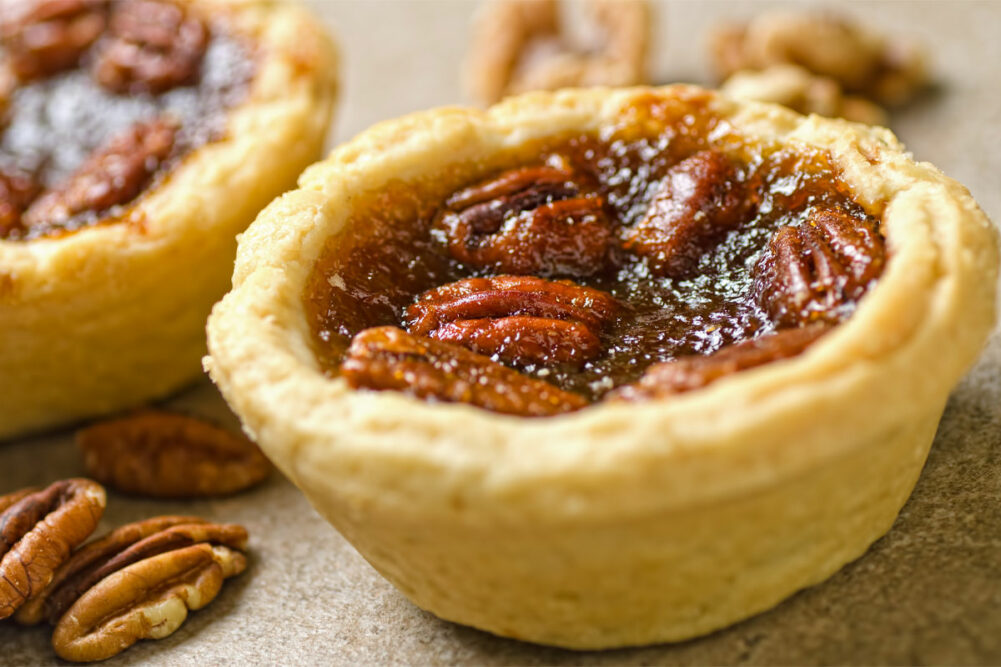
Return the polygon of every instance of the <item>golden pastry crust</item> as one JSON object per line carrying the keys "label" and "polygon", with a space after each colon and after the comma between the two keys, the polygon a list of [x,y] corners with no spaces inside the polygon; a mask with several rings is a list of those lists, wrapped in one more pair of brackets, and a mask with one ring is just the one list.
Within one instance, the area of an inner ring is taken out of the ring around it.
{"label": "golden pastry crust", "polygon": [[147,402],[191,382],[200,372],[198,360],[204,352],[204,322],[211,306],[226,290],[235,252],[235,237],[273,197],[293,186],[300,171],[320,155],[336,96],[337,57],[331,42],[312,17],[295,4],[265,0],[187,0],[190,5],[231,22],[236,33],[253,43],[258,66],[245,101],[228,112],[225,136],[188,154],[163,183],[148,190],[129,210],[126,222],[92,226],[64,235],[27,241],[0,241],[0,381],[8,390],[0,412],[0,439]]}
{"label": "golden pastry crust", "polygon": [[510,637],[575,648],[600,648],[677,640],[703,634],[766,609],[802,587],[819,582],[856,557],[889,528],[917,479],[950,389],[976,357],[994,318],[998,251],[995,230],[964,188],[927,163],[914,163],[888,130],[794,113],[778,106],[708,96],[708,104],[734,131],[748,138],[827,149],[861,204],[879,210],[892,259],[853,317],[797,357],[736,374],[690,393],[633,404],[605,402],[565,416],[532,420],[501,415],[460,404],[425,403],[397,392],[352,391],[342,378],[324,375],[314,351],[302,297],[313,267],[349,219],[358,194],[458,165],[457,183],[503,150],[565,131],[589,131],[622,123],[637,102],[706,98],[698,89],[678,86],[655,89],[590,89],[523,95],[482,112],[448,107],[378,124],[303,173],[299,189],[273,202],[241,238],[232,290],[209,319],[209,372],[260,446],[363,555],[415,603],[442,617]]}

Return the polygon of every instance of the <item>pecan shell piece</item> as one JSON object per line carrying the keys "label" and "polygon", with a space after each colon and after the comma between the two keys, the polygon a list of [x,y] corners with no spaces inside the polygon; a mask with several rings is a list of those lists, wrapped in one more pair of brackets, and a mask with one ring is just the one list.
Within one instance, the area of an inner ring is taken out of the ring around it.
{"label": "pecan shell piece", "polygon": [[406,322],[408,330],[417,335],[427,335],[445,323],[458,320],[502,317],[520,315],[581,322],[591,327],[600,329],[612,320],[620,309],[619,303],[608,293],[566,281],[553,281],[530,276],[497,276],[488,278],[467,278],[430,290],[422,295],[419,300],[408,308]]}
{"label": "pecan shell piece", "polygon": [[100,52],[94,66],[94,78],[104,87],[116,93],[161,93],[177,86],[193,82],[197,77],[209,40],[208,30],[200,19],[191,15],[177,4],[156,0],[135,0],[117,5],[110,19],[110,38]]}
{"label": "pecan shell piece", "polygon": [[816,324],[806,327],[778,331],[722,348],[709,356],[692,356],[652,365],[637,382],[619,388],[609,395],[609,400],[637,401],[659,398],[698,389],[734,373],[798,355],[830,329],[825,324]]}
{"label": "pecan shell piece", "polygon": [[885,242],[871,218],[856,218],[841,210],[820,210],[814,212],[799,227],[783,227],[776,232],[754,270],[756,295],[759,303],[777,326],[785,327],[818,321],[836,323],[849,314],[854,305],[866,292],[871,284],[882,272],[886,259]]}
{"label": "pecan shell piece", "polygon": [[413,335],[395,327],[379,327],[365,330],[355,335],[340,371],[351,387],[378,390],[398,390],[423,399],[464,403],[501,413],[522,416],[551,416],[587,407],[587,401],[579,395],[564,391],[548,383],[527,376],[459,346]]}
{"label": "pecan shell piece", "polygon": [[611,236],[611,229],[602,198],[596,195],[584,193],[568,167],[545,165],[510,170],[496,177],[459,191],[452,196],[434,222],[434,233],[444,240],[453,257],[470,267],[503,273],[586,276],[603,271],[608,266]]}
{"label": "pecan shell piece", "polygon": [[97,150],[60,186],[43,194],[24,212],[23,223],[30,228],[64,223],[76,215],[86,212],[101,212],[130,201],[140,194],[153,175],[170,154],[175,142],[177,126],[172,120],[162,118],[146,123],[138,123],[112,138],[104,147]]}
{"label": "pecan shell piece", "polygon": [[65,610],[87,589],[102,578],[103,574],[95,579],[92,575],[104,570],[104,565],[134,544],[174,526],[183,524],[206,523],[202,518],[181,516],[163,516],[125,525],[98,539],[93,540],[76,550],[70,558],[57,569],[49,586],[18,609],[13,619],[23,625],[35,625],[45,620],[54,625]]}
{"label": "pecan shell piece", "polygon": [[514,364],[545,363],[558,363],[579,364],[597,357],[603,352],[600,340],[588,326],[582,323],[541,317],[519,316],[450,321],[431,332],[430,337],[441,341],[460,345],[480,354],[498,358]]}
{"label": "pecan shell piece", "polygon": [[123,493],[160,498],[187,498],[226,495],[241,491],[263,481],[271,472],[271,465],[256,445],[246,438],[197,418],[166,412],[149,410],[92,425],[77,432],[76,441],[84,456],[85,467],[92,477]]}
{"label": "pecan shell piece", "polygon": [[163,553],[134,563],[106,577],[80,597],[62,617],[53,632],[52,645],[59,658],[78,662],[104,660],[118,654],[141,639],[160,639],[173,633],[185,620],[189,610],[197,610],[207,605],[217,596],[225,579],[240,573],[247,567],[244,555],[227,547],[202,543]]}
{"label": "pecan shell piece", "polygon": [[51,75],[76,66],[85,52],[105,30],[107,23],[107,0],[23,0],[16,2],[6,0],[0,8],[0,37],[13,73],[22,81],[29,81]]}
{"label": "pecan shell piece", "polygon": [[624,246],[626,250],[646,258],[652,275],[679,278],[690,277],[697,268],[700,258],[720,241],[727,232],[740,226],[747,218],[751,208],[748,192],[735,165],[718,150],[705,150],[689,157],[669,169],[652,200],[643,219],[633,228],[625,230]]}
{"label": "pecan shell piece", "polygon": [[45,489],[23,497],[0,514],[0,619],[9,617],[26,601],[39,594],[49,585],[57,568],[68,559],[73,549],[87,538],[94,530],[104,510],[106,503],[105,490],[98,484],[88,479],[70,479],[54,483]]}

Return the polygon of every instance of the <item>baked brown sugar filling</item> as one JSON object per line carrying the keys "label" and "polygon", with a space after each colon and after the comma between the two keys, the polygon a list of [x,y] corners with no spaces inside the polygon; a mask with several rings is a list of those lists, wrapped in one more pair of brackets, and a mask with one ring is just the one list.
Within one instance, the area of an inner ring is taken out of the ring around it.
{"label": "baked brown sugar filling", "polygon": [[881,211],[867,210],[855,201],[827,153],[804,145],[765,145],[741,137],[697,99],[635,102],[616,125],[595,133],[555,137],[495,156],[488,162],[456,165],[449,171],[361,194],[343,231],[331,239],[307,286],[305,298],[320,363],[331,376],[341,375],[357,390],[398,390],[429,401],[461,402],[508,415],[548,416],[580,409],[595,402],[645,400],[703,387],[726,375],[798,354],[850,315],[885,267],[886,251],[879,223]]}
{"label": "baked brown sugar filling", "polygon": [[162,0],[28,0],[2,3],[0,15],[0,239],[23,240],[63,234],[93,224],[126,219],[129,205],[160,181],[191,151],[224,135],[226,111],[246,98],[255,68],[252,47],[233,32],[221,16],[205,17],[192,8]]}

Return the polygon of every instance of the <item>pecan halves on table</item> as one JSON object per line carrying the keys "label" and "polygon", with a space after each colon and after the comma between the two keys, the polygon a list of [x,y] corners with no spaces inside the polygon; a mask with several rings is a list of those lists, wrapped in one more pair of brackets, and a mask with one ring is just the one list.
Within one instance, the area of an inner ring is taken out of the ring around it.
{"label": "pecan halves on table", "polygon": [[356,335],[341,366],[341,372],[351,387],[378,390],[398,390],[423,399],[463,403],[501,413],[522,416],[551,416],[587,407],[587,401],[579,395],[564,391],[548,383],[527,376],[459,346],[413,335],[394,327],[379,327],[365,330]]}
{"label": "pecan halves on table", "polygon": [[872,283],[882,272],[886,259],[885,243],[872,219],[854,217],[840,210],[821,210],[813,212],[799,227],[782,227],[773,236],[766,251],[754,268],[755,289],[759,303],[777,326],[784,327],[819,321],[835,323],[847,316]]}
{"label": "pecan halves on table", "polygon": [[107,22],[107,0],[5,0],[0,9],[0,39],[13,72],[22,81],[28,81],[54,74],[76,66],[83,55],[105,30]]}
{"label": "pecan halves on table", "polygon": [[618,302],[607,293],[566,281],[552,281],[530,276],[497,276],[490,278],[468,278],[430,290],[422,295],[407,311],[407,328],[412,333],[462,345],[476,352],[517,364],[582,363],[601,354],[601,345],[598,335],[614,318],[620,309]]}
{"label": "pecan halves on table", "polygon": [[801,328],[787,329],[767,334],[757,338],[725,347],[710,355],[685,357],[651,366],[637,382],[618,388],[609,395],[609,400],[637,401],[663,397],[698,389],[734,373],[798,355],[830,329],[819,323]]}
{"label": "pecan halves on table", "polygon": [[62,659],[81,662],[102,660],[116,655],[141,639],[160,639],[173,633],[185,620],[189,610],[197,610],[207,605],[217,596],[225,579],[240,573],[246,568],[246,557],[239,552],[224,546],[201,543],[143,559],[107,576],[81,596],[62,617],[53,633],[52,646]]}
{"label": "pecan halves on table", "polygon": [[130,201],[139,195],[150,179],[172,151],[178,126],[169,119],[161,118],[147,123],[137,123],[124,132],[113,137],[104,147],[97,150],[60,186],[45,193],[30,206],[23,216],[25,226],[58,225],[83,212],[101,212]]}
{"label": "pecan halves on table", "polygon": [[669,169],[652,200],[643,219],[638,224],[623,231],[625,249],[647,259],[652,275],[679,278],[690,277],[697,268],[701,257],[719,242],[726,233],[742,224],[748,218],[752,205],[745,186],[735,165],[718,150],[705,150],[691,156]]}
{"label": "pecan halves on table", "polygon": [[200,419],[174,413],[150,410],[98,423],[78,431],[76,441],[84,456],[84,463],[89,475],[112,488],[125,493],[158,498],[186,498],[225,495],[246,489],[264,480],[271,472],[271,465],[256,444],[244,437]]}
{"label": "pecan halves on table", "polygon": [[450,197],[434,223],[434,234],[444,240],[452,256],[470,267],[504,273],[585,276],[604,270],[608,263],[611,235],[610,225],[601,196],[583,192],[570,169],[564,166],[543,165],[510,170],[496,177],[461,190]]}
{"label": "pecan halves on table", "polygon": [[106,577],[136,562],[170,551],[201,543],[226,546],[241,551],[245,549],[248,536],[244,527],[233,524],[212,524],[198,518],[181,516],[163,516],[126,525],[101,538],[82,547],[56,573],[52,583],[44,593],[21,608],[15,618],[20,624],[33,624],[46,620],[54,626],[70,606],[91,588]]}
{"label": "pecan halves on table", "polygon": [[55,570],[68,559],[72,550],[92,533],[104,511],[106,500],[104,489],[93,481],[82,479],[70,479],[54,483],[45,489],[26,496],[9,506],[0,516],[0,620],[10,616],[26,601],[42,592],[52,580]]}
{"label": "pecan halves on table", "polygon": [[117,6],[111,17],[109,38],[100,50],[94,65],[94,77],[105,88],[118,93],[160,93],[180,85],[191,83],[197,78],[209,38],[208,30],[202,21],[176,4],[154,0],[135,0]]}

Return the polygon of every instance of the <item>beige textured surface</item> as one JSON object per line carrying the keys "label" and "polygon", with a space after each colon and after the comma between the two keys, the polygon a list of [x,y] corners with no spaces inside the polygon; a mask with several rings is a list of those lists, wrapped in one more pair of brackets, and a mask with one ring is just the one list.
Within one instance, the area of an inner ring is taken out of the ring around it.
{"label": "beige textured surface", "polygon": [[[713,636],[679,645],[593,654],[577,654],[523,645],[444,623],[412,607],[316,516],[290,484],[277,479],[258,491],[226,500],[187,504],[142,502],[111,496],[104,527],[155,514],[183,511],[246,524],[251,532],[252,559],[247,573],[229,583],[216,603],[196,614],[170,639],[137,646],[110,664],[149,660],[173,664],[541,663],[674,664],[709,663],[1001,663],[1001,507],[1001,457],[997,440],[1001,418],[1001,340],[994,341],[978,367],[952,396],[921,481],[893,530],[863,557],[823,584],[803,592],[773,610]],[[854,6],[900,32],[919,35],[931,44],[945,90],[898,117],[894,128],[919,158],[930,160],[970,187],[990,216],[1001,219],[1001,193],[996,189],[1001,162],[1001,100],[993,68],[1001,53],[996,34],[1001,15],[999,4]],[[460,100],[455,65],[461,53],[470,3],[417,1],[404,3],[316,2],[341,33],[348,62],[347,94],[340,136],[347,137],[374,121],[414,109]],[[661,13],[660,79],[703,79],[700,38],[714,16],[759,10],[724,4],[674,4]],[[66,436],[0,447],[0,491],[80,473],[79,462]],[[46,632],[0,625],[4,664],[17,665],[53,661]],[[224,411],[211,388],[205,387],[177,399],[212,414]]]}

